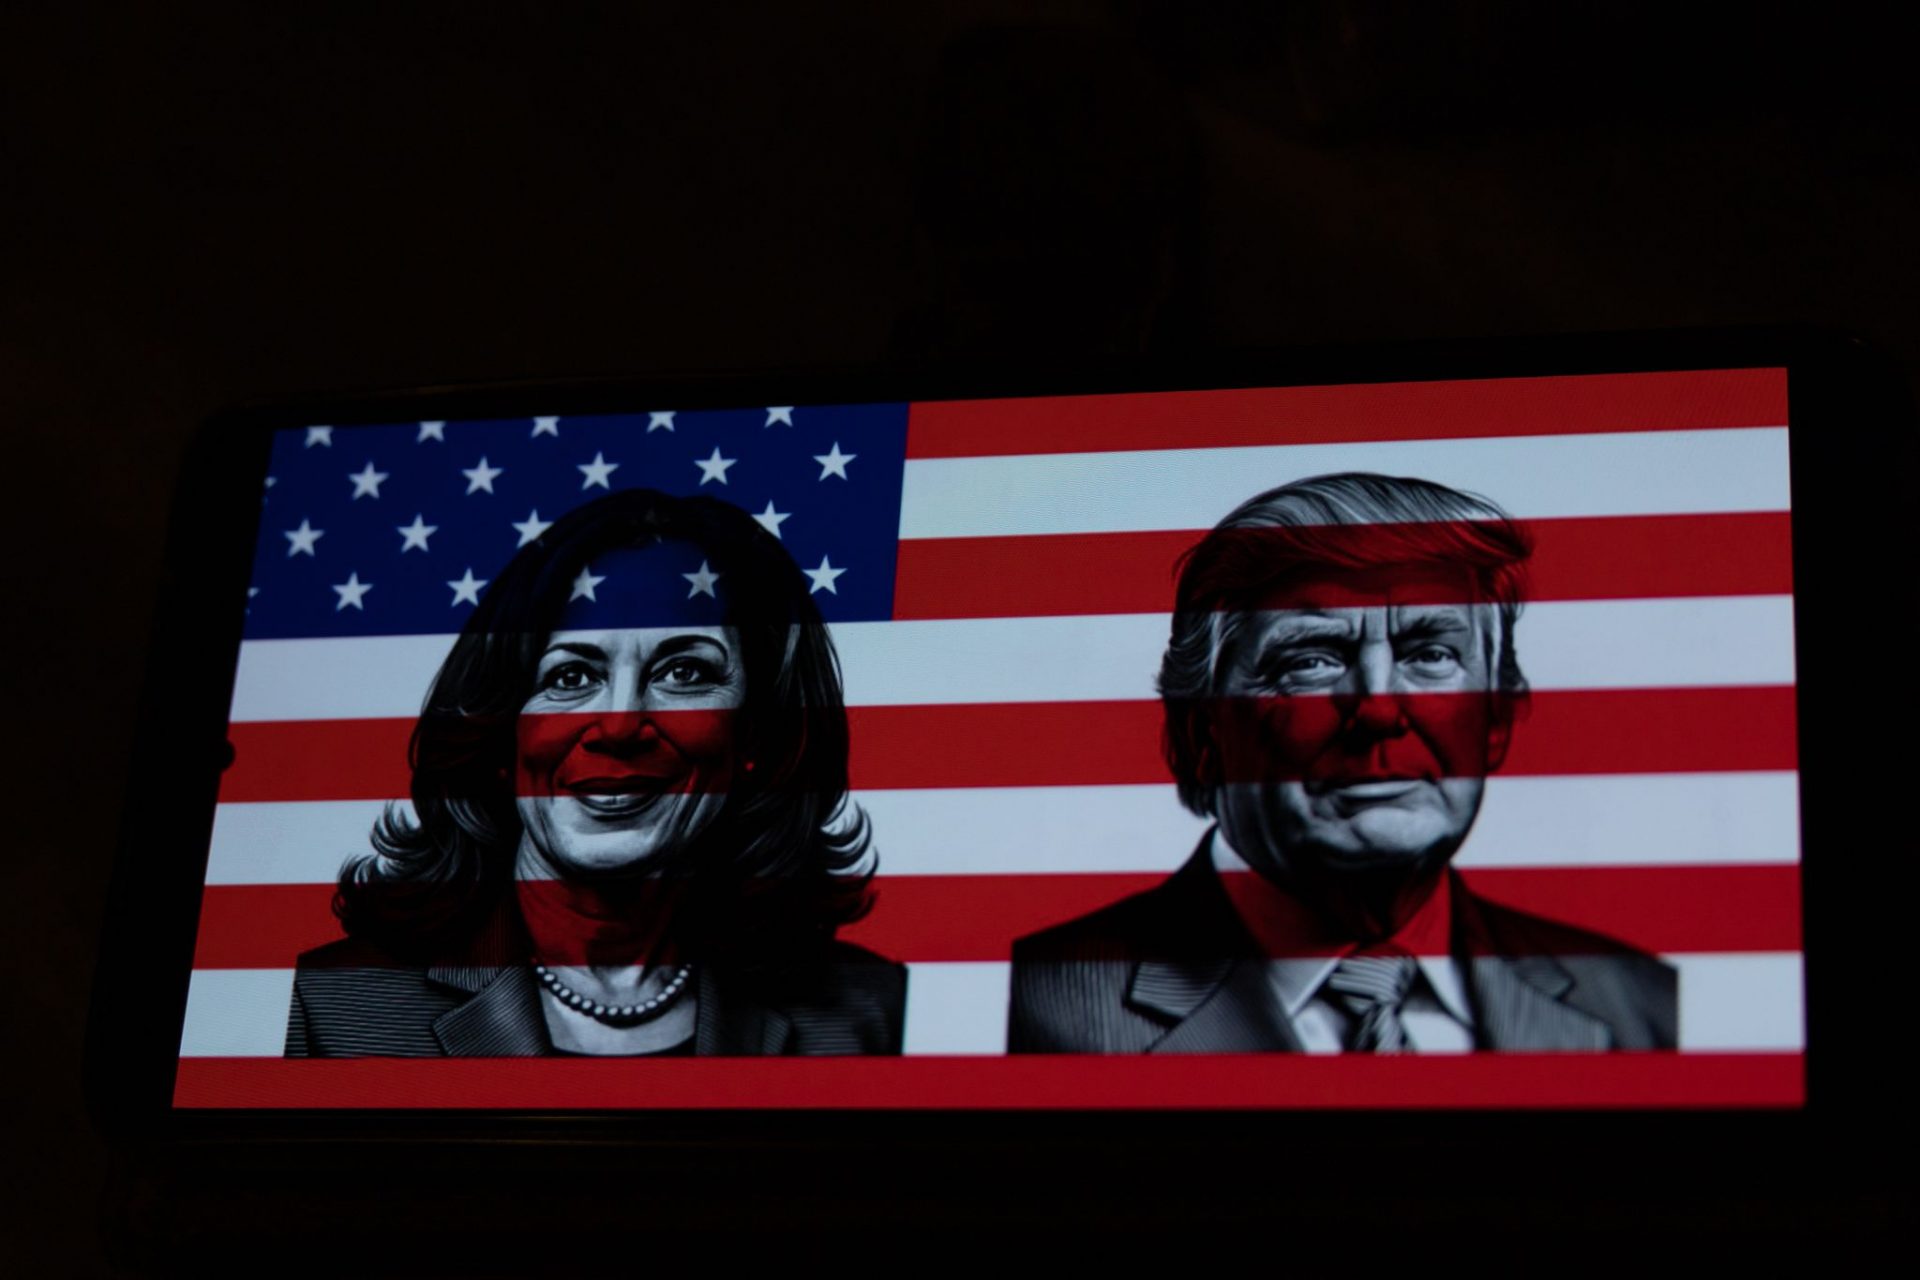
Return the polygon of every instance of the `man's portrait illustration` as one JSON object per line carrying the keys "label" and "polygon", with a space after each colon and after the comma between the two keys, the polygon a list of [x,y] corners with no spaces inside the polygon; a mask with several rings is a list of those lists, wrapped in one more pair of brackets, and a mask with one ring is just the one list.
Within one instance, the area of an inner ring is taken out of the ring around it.
{"label": "man's portrait illustration", "polygon": [[1014,944],[1008,1050],[1039,1053],[1600,1051],[1675,1047],[1678,991],[1673,967],[1620,942],[1482,898],[1451,864],[1472,833],[1487,785],[1526,726],[1528,691],[1518,639],[1531,538],[1493,502],[1422,479],[1349,472],[1300,480],[1252,497],[1224,519],[1180,561],[1170,637],[1159,674],[1166,756],[1184,806],[1213,823],[1183,867],[1157,887]]}

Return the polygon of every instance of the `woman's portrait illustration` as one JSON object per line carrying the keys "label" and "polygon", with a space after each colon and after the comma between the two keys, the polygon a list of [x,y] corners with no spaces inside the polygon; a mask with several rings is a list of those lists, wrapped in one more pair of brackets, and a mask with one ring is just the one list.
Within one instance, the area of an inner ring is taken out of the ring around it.
{"label": "woman's portrait illustration", "polygon": [[752,516],[719,500],[630,489],[578,508],[520,551],[489,587],[437,673],[411,740],[411,812],[392,806],[371,834],[371,849],[343,867],[334,906],[348,937],[301,956],[288,1020],[287,1056],[720,1055],[894,1054],[901,1050],[906,968],[835,937],[867,910],[876,860],[866,819],[848,799],[848,728],[837,657],[802,571]]}

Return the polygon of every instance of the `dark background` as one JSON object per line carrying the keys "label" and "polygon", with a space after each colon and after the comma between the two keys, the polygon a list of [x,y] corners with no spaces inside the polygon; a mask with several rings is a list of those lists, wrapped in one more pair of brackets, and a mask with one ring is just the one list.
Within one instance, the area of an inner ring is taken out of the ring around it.
{"label": "dark background", "polygon": [[[9,1187],[0,1258],[34,1272],[103,1273],[141,1187],[85,1120],[78,1078],[82,1026],[130,742],[172,474],[195,423],[217,407],[257,396],[469,379],[1008,358],[1169,355],[1216,346],[1530,334],[1805,321],[1862,333],[1913,374],[1920,366],[1920,153],[1910,95],[1915,28],[1885,7],[1764,3],[1709,11],[1635,0],[1549,6],[1517,0],[1244,0],[1203,7],[1146,0],[1021,5],[469,5],[320,11],[279,5],[9,8],[0,21],[0,501],[13,833],[1,867],[0,994],[12,1082],[0,1093]],[[1809,1208],[1719,1198],[1529,1210],[1586,1238],[1623,1239],[1643,1227],[1720,1244],[1855,1241],[1890,1230],[1908,1201],[1897,1188],[1836,1193]],[[1106,1206],[1108,1227],[1169,1224]],[[1453,1211],[1488,1218],[1492,1199],[1468,1194]],[[1409,1219],[1449,1231],[1442,1207]]]}

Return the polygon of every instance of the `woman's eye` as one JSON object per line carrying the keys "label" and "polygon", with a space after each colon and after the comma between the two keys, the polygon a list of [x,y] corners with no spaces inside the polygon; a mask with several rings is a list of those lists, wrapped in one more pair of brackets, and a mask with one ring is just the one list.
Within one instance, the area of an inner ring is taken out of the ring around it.
{"label": "woman's eye", "polygon": [[661,669],[659,677],[662,682],[672,687],[686,688],[715,683],[718,675],[709,664],[694,659],[682,658],[671,661]]}
{"label": "woman's eye", "polygon": [[575,692],[583,690],[590,686],[594,678],[591,670],[581,663],[566,663],[548,672],[541,682],[541,689],[558,692]]}

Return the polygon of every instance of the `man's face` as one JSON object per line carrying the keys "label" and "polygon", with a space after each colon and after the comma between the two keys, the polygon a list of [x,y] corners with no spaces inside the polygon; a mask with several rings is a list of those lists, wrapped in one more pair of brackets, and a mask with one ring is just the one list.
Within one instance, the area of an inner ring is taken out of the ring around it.
{"label": "man's face", "polygon": [[1498,622],[1492,606],[1476,604],[1469,576],[1439,567],[1398,566],[1366,571],[1312,571],[1287,578],[1246,619],[1221,656],[1211,725],[1221,781],[1216,811],[1228,840],[1249,863],[1267,873],[1315,878],[1345,873],[1418,872],[1444,862],[1462,843],[1477,813],[1486,777],[1504,758],[1511,721],[1510,701],[1494,690],[1493,660]]}

